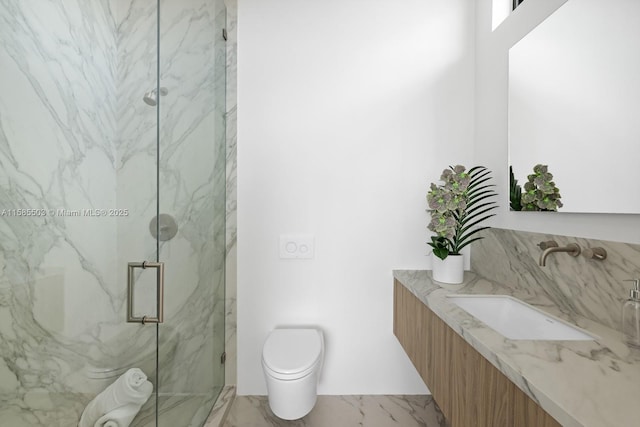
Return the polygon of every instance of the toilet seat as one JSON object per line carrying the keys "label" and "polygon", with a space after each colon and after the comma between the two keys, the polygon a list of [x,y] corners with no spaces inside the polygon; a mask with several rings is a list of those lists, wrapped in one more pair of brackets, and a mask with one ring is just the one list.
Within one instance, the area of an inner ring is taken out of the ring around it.
{"label": "toilet seat", "polygon": [[315,329],[275,329],[268,337],[265,342],[262,355],[262,364],[272,377],[283,380],[298,379],[310,374],[316,367],[322,356],[323,340],[320,332]]}

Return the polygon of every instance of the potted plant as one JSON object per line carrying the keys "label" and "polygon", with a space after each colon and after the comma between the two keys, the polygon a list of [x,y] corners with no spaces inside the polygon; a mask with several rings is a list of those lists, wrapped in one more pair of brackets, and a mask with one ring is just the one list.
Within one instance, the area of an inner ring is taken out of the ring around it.
{"label": "potted plant", "polygon": [[475,166],[467,172],[465,166],[458,165],[444,170],[440,178],[443,184],[439,185],[432,183],[427,198],[431,220],[428,229],[435,233],[428,244],[433,248],[433,279],[438,282],[458,284],[463,282],[464,262],[460,251],[469,244],[483,238],[475,234],[490,227],[486,226],[478,227],[480,223],[495,215],[491,211],[497,208],[496,201],[491,199],[498,195],[493,189],[494,185],[489,183],[491,179],[490,172],[485,166]]}

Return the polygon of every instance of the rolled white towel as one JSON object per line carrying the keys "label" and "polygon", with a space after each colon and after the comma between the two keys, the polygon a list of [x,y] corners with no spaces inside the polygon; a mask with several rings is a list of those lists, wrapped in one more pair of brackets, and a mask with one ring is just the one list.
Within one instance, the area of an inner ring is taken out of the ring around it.
{"label": "rolled white towel", "polygon": [[[147,379],[146,375],[138,368],[132,368],[126,372],[91,401],[84,410],[77,427],[128,427],[135,416],[139,411],[141,407],[148,399],[153,391],[153,386]],[[112,421],[117,423],[106,424]],[[113,417],[106,417],[110,415]]]}
{"label": "rolled white towel", "polygon": [[107,413],[98,419],[94,425],[94,427],[128,427],[140,410],[140,406],[136,404],[128,404]]}

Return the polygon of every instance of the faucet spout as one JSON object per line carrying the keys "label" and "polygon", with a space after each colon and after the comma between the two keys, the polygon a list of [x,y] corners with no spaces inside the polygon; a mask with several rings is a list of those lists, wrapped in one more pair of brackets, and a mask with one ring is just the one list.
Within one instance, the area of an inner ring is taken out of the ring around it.
{"label": "faucet spout", "polygon": [[577,257],[581,252],[580,246],[574,243],[571,243],[564,247],[556,247],[552,246],[545,249],[542,253],[539,260],[539,265],[544,267],[546,264],[546,259],[549,254],[557,252],[565,252],[574,257]]}

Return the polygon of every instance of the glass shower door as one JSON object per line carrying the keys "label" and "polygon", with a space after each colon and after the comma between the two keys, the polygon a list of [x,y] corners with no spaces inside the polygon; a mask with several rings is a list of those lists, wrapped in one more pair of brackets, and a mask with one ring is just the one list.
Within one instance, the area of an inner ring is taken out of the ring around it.
{"label": "glass shower door", "polygon": [[159,209],[161,217],[174,219],[178,229],[175,237],[161,236],[159,243],[159,260],[166,263],[165,321],[160,327],[159,350],[159,426],[168,427],[202,426],[224,383],[224,291],[226,187],[226,140],[225,125],[226,49],[223,32],[227,15],[223,0],[188,0],[182,1],[160,0],[159,76],[160,86],[166,89],[166,96],[161,97],[159,107]]}

